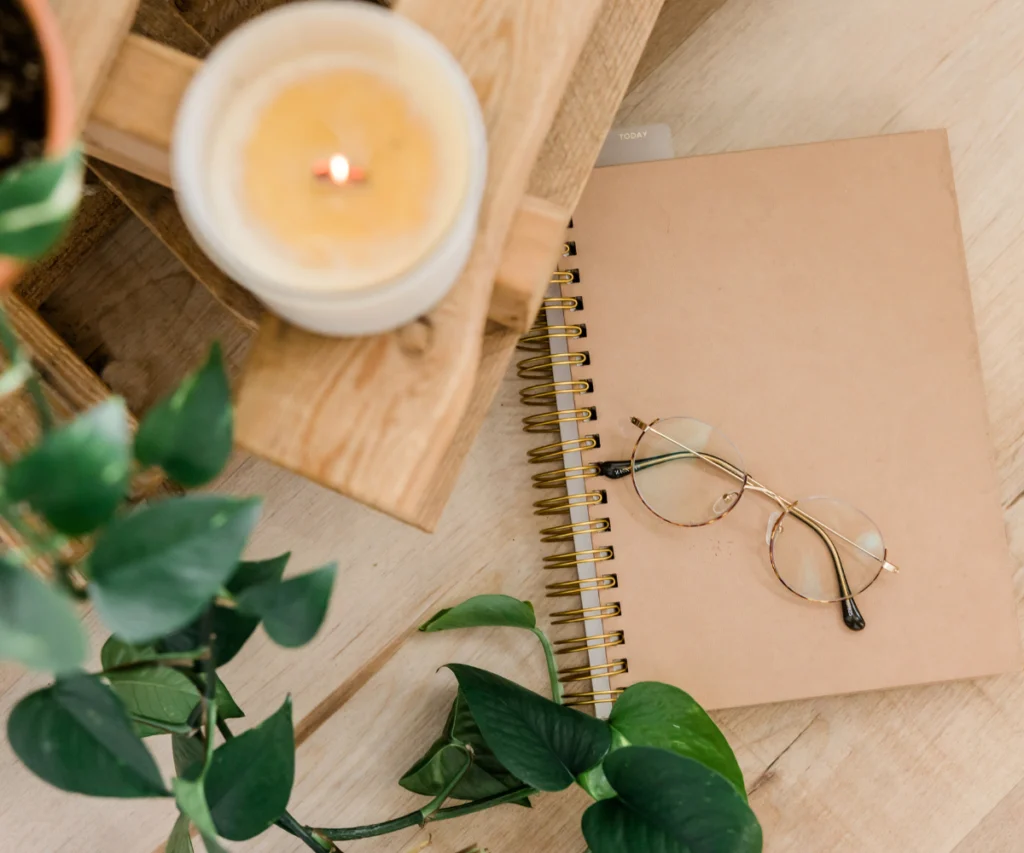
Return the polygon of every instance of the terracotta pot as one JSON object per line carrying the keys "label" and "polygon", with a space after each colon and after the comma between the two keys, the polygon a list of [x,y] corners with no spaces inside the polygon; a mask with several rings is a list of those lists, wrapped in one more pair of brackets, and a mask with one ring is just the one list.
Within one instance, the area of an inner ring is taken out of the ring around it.
{"label": "terracotta pot", "polygon": [[[47,157],[57,158],[65,154],[75,139],[75,116],[72,80],[69,60],[57,20],[49,5],[48,0],[19,0],[35,31],[42,53],[48,100],[47,119],[47,130],[44,150]],[[10,287],[19,276],[25,264],[10,258],[0,256],[0,293]]]}

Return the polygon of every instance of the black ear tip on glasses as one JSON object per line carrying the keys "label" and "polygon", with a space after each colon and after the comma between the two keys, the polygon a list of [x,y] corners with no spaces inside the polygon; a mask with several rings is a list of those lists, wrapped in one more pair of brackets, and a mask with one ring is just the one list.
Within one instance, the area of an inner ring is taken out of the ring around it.
{"label": "black ear tip on glasses", "polygon": [[859,631],[865,629],[866,623],[854,600],[852,598],[841,601],[843,617],[843,621],[850,630]]}
{"label": "black ear tip on glasses", "polygon": [[612,479],[620,479],[630,474],[631,466],[629,461],[608,461],[606,462],[598,462],[597,465],[599,476],[603,476]]}

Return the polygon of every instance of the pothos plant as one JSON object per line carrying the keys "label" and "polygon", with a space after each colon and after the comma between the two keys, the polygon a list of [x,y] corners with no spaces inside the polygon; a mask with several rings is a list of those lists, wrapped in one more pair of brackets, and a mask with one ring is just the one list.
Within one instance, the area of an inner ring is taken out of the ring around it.
{"label": "pothos plant", "polygon": [[[693,699],[675,687],[653,682],[629,686],[606,721],[564,705],[554,655],[529,603],[501,595],[479,596],[435,615],[420,630],[429,632],[499,625],[532,633],[545,649],[551,696],[546,698],[496,674],[464,664],[447,664],[458,686],[439,738],[398,782],[427,800],[409,814],[369,825],[339,828],[306,823],[288,810],[296,767],[291,702],[237,736],[233,720],[245,716],[217,672],[239,653],[259,624],[278,645],[293,648],[309,642],[325,618],[335,574],[334,565],[284,578],[288,554],[261,562],[242,559],[246,544],[259,516],[260,500],[208,494],[164,498],[133,508],[126,504],[134,468],[157,465],[186,488],[204,485],[221,472],[232,446],[232,408],[220,351],[215,345],[204,365],[146,415],[133,441],[124,404],[114,397],[64,424],[55,423],[30,363],[0,314],[0,340],[8,359],[0,383],[3,396],[27,385],[40,413],[41,439],[0,472],[0,514],[24,543],[0,555],[0,657],[52,674],[53,683],[20,699],[8,718],[7,735],[16,755],[36,776],[65,791],[103,797],[174,799],[178,812],[167,842],[167,853],[192,853],[193,827],[210,853],[222,852],[222,840],[248,840],[276,826],[316,851],[338,851],[337,844],[463,816],[502,805],[527,806],[535,795],[579,785],[595,800],[582,814],[582,831],[592,853],[757,853],[762,847],[761,829],[746,801],[741,771],[722,733]],[[86,668],[90,657],[75,601],[92,606],[112,633],[100,650],[98,667]],[[155,737],[171,737],[175,777],[165,779],[145,743]],[[67,557],[71,537],[90,537],[91,549],[76,565]]]}

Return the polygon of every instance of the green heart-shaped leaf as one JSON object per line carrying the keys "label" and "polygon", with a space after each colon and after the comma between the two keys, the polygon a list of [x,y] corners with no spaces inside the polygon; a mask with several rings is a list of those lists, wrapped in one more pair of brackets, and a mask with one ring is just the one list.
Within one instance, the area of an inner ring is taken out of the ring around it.
{"label": "green heart-shaped leaf", "polygon": [[218,843],[216,830],[204,791],[204,779],[188,780],[179,777],[172,780],[172,786],[177,804],[182,813],[188,817],[196,826],[202,836],[207,853],[226,853],[223,847]]}
{"label": "green heart-shaped leaf", "polygon": [[33,160],[23,163],[0,174],[0,254],[27,260],[39,257],[54,245],[74,214],[80,200],[84,169],[84,160],[80,146],[73,146],[62,158]]}
{"label": "green heart-shaped leaf", "polygon": [[116,695],[95,676],[81,674],[60,679],[52,686],[26,696],[15,706],[8,720],[8,738],[16,754],[33,773],[53,785],[67,791],[97,796],[130,798],[167,795],[159,770],[143,743],[132,730],[128,716]]}
{"label": "green heart-shaped leaf", "polygon": [[277,644],[286,647],[298,647],[310,641],[319,629],[326,615],[337,565],[332,563],[314,571],[279,582],[268,582],[247,588],[237,595],[238,607],[244,612],[261,619],[268,634]]}
{"label": "green heart-shaped leaf", "polygon": [[[460,690],[456,696],[442,735],[403,777],[399,784],[408,790],[428,796],[438,796],[462,769],[464,752],[467,747],[472,751],[473,763],[449,794],[453,799],[474,800],[496,795],[521,787],[523,783],[503,766],[487,745]],[[524,797],[521,803],[528,806],[530,801]]]}
{"label": "green heart-shaped leaf", "polygon": [[200,495],[168,499],[144,507],[112,523],[99,538],[89,560],[91,574],[90,597],[100,615],[113,632],[132,643],[145,643],[180,629],[196,618],[236,569],[242,551],[259,514],[259,501]]}
{"label": "green heart-shaped leaf", "polygon": [[240,563],[236,571],[225,586],[234,596],[251,587],[280,581],[291,556],[290,551],[275,557],[259,561],[244,561]]}
{"label": "green heart-shaped leaf", "polygon": [[106,641],[101,651],[101,664],[104,670],[111,670],[136,664],[175,661],[197,660],[207,655],[209,651],[199,647],[183,649],[181,651],[161,652],[153,645],[132,645],[112,635]]}
{"label": "green heart-shaped leaf", "polygon": [[191,841],[190,828],[191,822],[188,816],[180,812],[166,844],[164,853],[194,853],[194,849]]}
{"label": "green heart-shaped leaf", "polygon": [[458,681],[470,710],[487,744],[504,767],[528,785],[543,791],[557,791],[568,787],[577,776],[600,762],[611,746],[611,733],[606,723],[567,707],[559,705],[498,675],[464,664],[448,664]]}
{"label": "green heart-shaped leaf", "polygon": [[589,807],[582,818],[583,833],[592,853],[761,853],[763,834],[755,816],[733,785],[722,776],[694,760],[655,747],[625,747],[610,754],[604,761],[604,772],[618,796],[598,802]]}
{"label": "green heart-shaped leaf", "polygon": [[695,760],[719,773],[731,782],[745,801],[746,797],[743,776],[734,754],[725,737],[701,706],[688,694],[673,686],[656,682],[641,682],[628,687],[615,703],[608,721],[610,726],[630,745],[658,747]]}
{"label": "green heart-shaped leaf", "polygon": [[233,698],[222,680],[218,678],[215,688],[215,700],[217,707],[218,716],[223,719],[243,718],[245,715],[243,711]]}
{"label": "green heart-shaped leaf", "polygon": [[110,520],[128,493],[131,457],[127,411],[121,398],[111,398],[43,436],[39,443],[11,466],[8,472],[5,489],[14,501],[25,501],[55,529],[68,535],[77,536],[88,533]]}
{"label": "green heart-shaped leaf", "polygon": [[147,414],[140,425],[135,442],[135,456],[143,465],[160,465],[171,479],[189,488],[200,486],[215,478],[226,464],[231,452],[233,429],[230,389],[219,344],[215,343],[211,349],[206,363],[197,371],[186,378],[170,396],[155,405]]}
{"label": "green heart-shaped leaf", "polygon": [[472,598],[454,607],[441,610],[418,629],[424,632],[434,632],[455,629],[476,627],[499,626],[522,628],[529,630],[536,628],[536,620],[533,605],[529,602],[520,600],[504,595],[481,595]]}
{"label": "green heart-shaped leaf", "polygon": [[[217,667],[223,666],[235,657],[255,630],[259,623],[259,619],[234,609],[215,605],[213,609],[212,630],[214,637],[212,649],[213,659]],[[160,639],[157,644],[161,651],[169,654],[174,652],[183,653],[208,640],[201,616],[187,626]]]}
{"label": "green heart-shaped leaf", "polygon": [[28,668],[61,674],[76,670],[86,658],[87,641],[73,604],[64,594],[29,571],[0,557],[0,658],[15,661]]}
{"label": "green heart-shaped leaf", "polygon": [[205,755],[205,748],[202,740],[195,736],[174,734],[171,739],[172,747],[172,755],[175,771],[178,776],[193,780],[198,777]]}
{"label": "green heart-shaped leaf", "polygon": [[[259,618],[227,607],[214,606],[212,630],[214,635],[213,658],[217,668],[225,665],[237,655],[259,624]],[[271,559],[260,561],[242,561],[226,585],[227,590],[235,595],[251,587],[280,580],[291,554],[287,553]],[[162,638],[158,644],[162,651],[185,651],[206,642],[201,617],[184,628]]]}
{"label": "green heart-shaped leaf", "polygon": [[133,729],[138,736],[142,738],[153,736],[171,734],[186,734],[192,730],[190,725],[183,723],[170,723],[154,720],[134,714],[131,718]]}
{"label": "green heart-shaped leaf", "polygon": [[200,699],[198,689],[185,675],[167,667],[154,665],[115,671],[106,675],[111,686],[133,718],[141,718],[156,725],[185,725]]}
{"label": "green heart-shaped leaf", "polygon": [[180,813],[175,823],[165,847],[164,853],[194,853],[194,849],[191,842],[190,829],[191,822],[186,814]]}
{"label": "green heart-shaped leaf", "polygon": [[290,698],[277,712],[258,726],[225,743],[216,750],[206,774],[206,797],[218,834],[230,840],[246,840],[263,832],[279,818],[286,808],[293,784],[295,750]]}

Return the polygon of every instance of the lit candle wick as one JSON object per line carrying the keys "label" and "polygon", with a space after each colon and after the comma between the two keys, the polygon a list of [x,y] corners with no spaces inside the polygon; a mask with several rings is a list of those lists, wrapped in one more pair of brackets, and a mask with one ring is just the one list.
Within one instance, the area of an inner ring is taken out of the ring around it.
{"label": "lit candle wick", "polygon": [[340,154],[334,154],[330,158],[314,162],[313,171],[314,176],[320,179],[327,180],[336,185],[341,186],[352,183],[360,183],[366,180],[366,175],[364,170],[352,165],[346,157]]}

